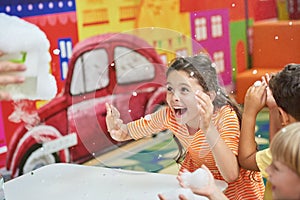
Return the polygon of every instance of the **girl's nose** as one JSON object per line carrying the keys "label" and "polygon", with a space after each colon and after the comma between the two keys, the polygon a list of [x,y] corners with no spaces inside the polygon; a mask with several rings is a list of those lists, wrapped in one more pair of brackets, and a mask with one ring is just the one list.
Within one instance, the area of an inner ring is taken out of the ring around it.
{"label": "girl's nose", "polygon": [[179,101],[179,96],[177,92],[175,91],[173,94],[172,99],[175,101]]}

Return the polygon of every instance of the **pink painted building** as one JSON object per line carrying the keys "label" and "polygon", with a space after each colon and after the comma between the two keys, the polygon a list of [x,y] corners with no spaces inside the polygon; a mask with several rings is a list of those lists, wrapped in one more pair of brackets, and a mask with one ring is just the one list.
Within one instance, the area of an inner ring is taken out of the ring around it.
{"label": "pink painted building", "polygon": [[207,51],[215,63],[217,71],[220,75],[224,85],[229,85],[232,81],[232,71],[231,60],[230,47],[229,24],[229,13],[227,9],[219,9],[215,10],[195,12],[190,13],[191,31],[192,38],[197,42],[193,42],[193,53],[197,53],[203,48]]}

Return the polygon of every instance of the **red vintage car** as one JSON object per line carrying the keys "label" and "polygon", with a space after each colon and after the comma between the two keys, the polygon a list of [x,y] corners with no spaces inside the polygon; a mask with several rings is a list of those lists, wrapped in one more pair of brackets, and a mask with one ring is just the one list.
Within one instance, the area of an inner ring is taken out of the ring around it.
{"label": "red vintage car", "polygon": [[110,102],[119,109],[122,119],[126,122],[139,118],[155,110],[159,106],[165,103],[165,75],[166,67],[153,47],[141,38],[134,35],[121,33],[110,33],[92,37],[78,43],[74,47],[68,68],[68,73],[63,94],[59,95],[38,110],[39,123],[31,129],[27,130],[23,124],[17,128],[8,147],[7,162],[7,169],[11,171],[13,177],[23,174],[42,166],[53,163],[61,162],[82,163],[91,159],[98,155],[116,148],[125,143],[115,142],[108,133],[105,121],[106,112],[105,103]]}

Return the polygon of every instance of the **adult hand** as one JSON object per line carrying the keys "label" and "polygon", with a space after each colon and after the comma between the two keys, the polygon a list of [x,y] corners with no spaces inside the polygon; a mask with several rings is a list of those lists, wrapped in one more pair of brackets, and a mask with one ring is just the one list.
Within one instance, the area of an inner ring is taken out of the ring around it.
{"label": "adult hand", "polygon": [[[25,79],[26,78],[15,74],[13,73],[17,72],[21,72],[26,70],[26,68],[24,64],[9,62],[11,61],[0,61],[0,85],[4,86],[8,84],[19,84],[24,82]],[[1,91],[1,88],[0,91],[0,100],[11,100],[11,95],[6,91]],[[4,55],[2,54],[4,53],[0,51],[0,56]]]}

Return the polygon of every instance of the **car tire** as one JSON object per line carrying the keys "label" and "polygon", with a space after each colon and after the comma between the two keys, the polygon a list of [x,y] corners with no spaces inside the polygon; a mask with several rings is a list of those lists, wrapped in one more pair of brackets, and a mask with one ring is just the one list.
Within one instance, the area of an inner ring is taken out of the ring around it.
{"label": "car tire", "polygon": [[38,155],[39,153],[42,149],[42,144],[37,143],[33,145],[32,145],[24,155],[21,160],[19,166],[19,170],[18,174],[21,175],[32,171],[46,165],[60,162],[59,157],[57,153],[55,153],[44,155]]}

